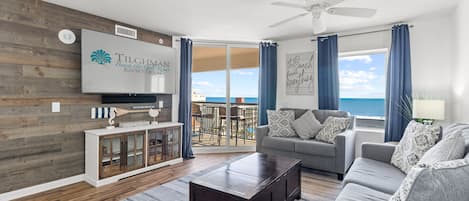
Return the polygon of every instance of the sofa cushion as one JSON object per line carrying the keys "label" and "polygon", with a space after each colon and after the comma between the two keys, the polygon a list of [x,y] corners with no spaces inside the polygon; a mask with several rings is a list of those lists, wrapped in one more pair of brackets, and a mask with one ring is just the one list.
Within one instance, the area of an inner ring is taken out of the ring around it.
{"label": "sofa cushion", "polygon": [[334,157],[336,151],[335,147],[337,147],[333,144],[326,143],[313,140],[301,140],[303,141],[299,141],[295,142],[295,152],[304,154],[321,156]]}
{"label": "sofa cushion", "polygon": [[388,201],[391,196],[392,195],[388,194],[368,188],[367,187],[351,183],[349,184],[348,184],[344,187],[339,195],[336,199],[336,201]]}
{"label": "sofa cushion", "polygon": [[303,140],[299,139],[301,138],[293,137],[289,138],[283,137],[275,137],[267,136],[263,138],[262,142],[262,146],[265,147],[273,149],[291,152],[294,152],[295,150],[295,143]]}
{"label": "sofa cushion", "polygon": [[278,110],[283,111],[288,111],[290,110],[294,112],[295,119],[296,119],[302,116],[302,115],[308,111],[308,109],[291,108],[290,108],[281,108]]}
{"label": "sofa cushion", "polygon": [[297,136],[293,129],[292,130],[291,124],[294,120],[294,115],[293,111],[281,111],[267,110],[268,125],[269,129],[269,134],[270,136],[281,137],[295,137]]}
{"label": "sofa cushion", "polygon": [[424,165],[418,165],[412,168],[402,183],[398,191],[397,190],[390,200],[391,201],[412,201],[416,200],[429,201],[456,201],[469,200],[469,191],[467,190],[469,185],[469,161],[464,159],[458,159],[460,160],[445,161],[436,163],[427,167]]}
{"label": "sofa cushion", "polygon": [[334,110],[312,110],[313,114],[315,115],[317,120],[318,120],[322,123],[324,123],[329,116],[336,117],[349,117],[349,113],[344,111]]}
{"label": "sofa cushion", "polygon": [[303,139],[306,140],[314,138],[317,134],[322,128],[323,127],[320,122],[316,119],[314,115],[311,111],[308,111],[305,113],[300,117],[294,121],[292,122],[292,126],[298,136]]}
{"label": "sofa cushion", "polygon": [[385,193],[392,194],[397,190],[402,182],[406,175],[397,168],[390,164],[377,161],[369,159],[361,158],[357,158],[354,163],[350,169],[344,180],[344,184],[354,183],[362,185]]}
{"label": "sofa cushion", "polygon": [[458,123],[454,123],[444,127],[443,132],[443,138],[454,134],[458,132],[462,132],[462,135],[465,140],[465,152],[466,154],[469,153],[469,124]]}
{"label": "sofa cushion", "polygon": [[351,123],[351,119],[349,118],[333,117],[332,116],[327,118],[323,125],[323,127],[320,132],[316,135],[315,139],[324,142],[335,144],[336,136],[347,129]]}
{"label": "sofa cushion", "polygon": [[444,138],[434,146],[425,153],[417,164],[419,165],[423,164],[427,165],[431,165],[438,162],[460,159],[464,158],[465,148],[464,139],[461,134],[461,131],[454,134]]}
{"label": "sofa cushion", "polygon": [[427,151],[436,144],[440,137],[441,131],[440,126],[436,125],[424,125],[415,121],[411,121],[406,128],[403,136],[401,140],[397,146],[392,156],[391,160],[391,164],[397,167],[406,173],[415,165],[416,165],[423,155]]}

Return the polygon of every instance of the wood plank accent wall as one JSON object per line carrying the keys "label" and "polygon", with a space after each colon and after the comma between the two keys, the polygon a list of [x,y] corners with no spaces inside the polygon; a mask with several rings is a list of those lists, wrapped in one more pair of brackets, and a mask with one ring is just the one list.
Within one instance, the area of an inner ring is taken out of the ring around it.
{"label": "wood plank accent wall", "polygon": [[[125,24],[37,0],[0,0],[0,182],[0,193],[6,192],[84,173],[84,135],[83,130],[103,127],[107,124],[107,120],[91,120],[90,115],[90,108],[102,106],[100,95],[85,95],[81,93],[81,67],[80,42],[70,45],[62,44],[57,38],[58,31],[65,28],[70,29],[80,38],[80,29],[88,29],[113,34],[115,23],[135,28]],[[156,44],[160,38],[164,40],[164,46],[172,46],[172,40],[171,36],[138,28],[138,39]],[[160,95],[157,99],[164,99],[166,105],[158,121],[171,121],[171,95]],[[150,120],[147,114],[131,114],[116,120],[121,121]],[[51,104],[54,100],[61,102],[61,113],[51,113]],[[133,104],[125,104],[118,107],[128,107]]]}

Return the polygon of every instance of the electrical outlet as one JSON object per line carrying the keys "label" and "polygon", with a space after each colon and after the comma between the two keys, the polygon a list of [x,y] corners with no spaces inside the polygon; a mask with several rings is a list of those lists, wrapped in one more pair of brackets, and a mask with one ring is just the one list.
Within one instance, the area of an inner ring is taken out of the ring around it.
{"label": "electrical outlet", "polygon": [[60,102],[52,102],[51,106],[52,110],[53,113],[57,113],[60,112]]}

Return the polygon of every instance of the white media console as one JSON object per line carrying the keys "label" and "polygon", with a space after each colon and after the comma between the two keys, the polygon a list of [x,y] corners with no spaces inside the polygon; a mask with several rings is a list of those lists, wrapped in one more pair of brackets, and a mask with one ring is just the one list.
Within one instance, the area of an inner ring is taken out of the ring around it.
{"label": "white media console", "polygon": [[98,129],[85,131],[85,181],[96,187],[112,183],[124,178],[162,167],[182,162],[181,151],[181,137],[182,123],[174,122],[169,123],[162,123],[154,125],[148,125],[131,127],[107,129]]}

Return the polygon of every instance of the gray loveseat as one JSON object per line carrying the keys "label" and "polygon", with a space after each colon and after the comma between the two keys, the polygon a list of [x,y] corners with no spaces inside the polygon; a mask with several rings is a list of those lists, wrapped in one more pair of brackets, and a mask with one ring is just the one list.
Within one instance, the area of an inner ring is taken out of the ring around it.
{"label": "gray loveseat", "polygon": [[[391,159],[396,145],[380,143],[364,143],[362,146],[362,158],[356,159],[343,181],[343,189],[335,201],[388,201],[391,197],[398,189],[406,176],[407,175],[391,164]],[[469,158],[469,135],[465,135],[466,141],[466,158]],[[431,200],[423,200],[410,198],[411,200],[420,201],[429,201]],[[430,201],[438,200],[441,198],[434,198]],[[460,178],[463,179],[469,179],[469,178]]]}
{"label": "gray loveseat", "polygon": [[[336,142],[335,144],[330,144],[313,140],[303,140],[298,137],[289,138],[279,137],[272,137],[268,135],[270,129],[266,126],[261,126],[256,129],[256,151],[262,153],[280,155],[296,158],[302,160],[302,166],[309,168],[317,169],[337,173],[339,180],[342,180],[344,175],[352,163],[355,157],[355,134],[354,130],[355,124],[355,118],[348,113],[349,112],[328,110],[312,110],[313,113],[318,121],[322,123],[330,116],[339,117],[349,117],[353,119],[351,126],[345,131],[337,135]],[[308,110],[304,109],[295,109],[283,108],[280,110],[293,110],[295,113],[295,118],[297,118],[304,114]]]}

